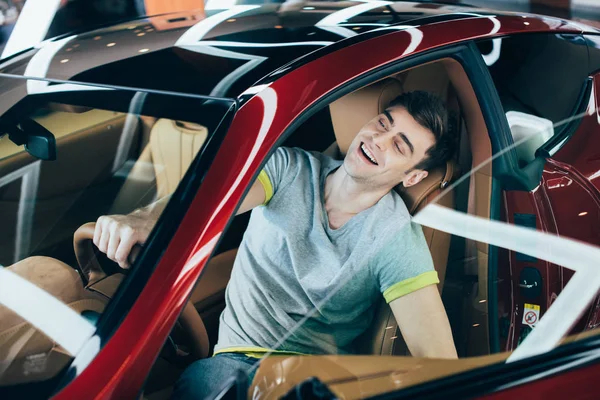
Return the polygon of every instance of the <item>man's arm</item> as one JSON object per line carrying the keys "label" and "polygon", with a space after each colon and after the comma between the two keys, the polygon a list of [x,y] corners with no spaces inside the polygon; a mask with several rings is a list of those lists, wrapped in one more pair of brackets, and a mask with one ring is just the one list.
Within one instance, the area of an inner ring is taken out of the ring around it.
{"label": "man's arm", "polygon": [[430,285],[398,298],[389,303],[406,344],[412,355],[416,357],[443,358],[456,359],[457,355],[448,318],[436,285]]}
{"label": "man's arm", "polygon": [[[145,207],[126,215],[111,215],[99,217],[96,223],[93,241],[100,251],[106,254],[108,258],[116,262],[123,268],[130,268],[129,255],[135,245],[144,245],[151,231],[170,199],[169,195]],[[266,194],[262,185],[257,178],[244,199],[236,215],[246,212],[264,203]]]}
{"label": "man's arm", "polygon": [[266,194],[265,190],[263,186],[257,178],[246,195],[243,201],[236,213],[236,215],[242,214],[264,203],[266,199]]}

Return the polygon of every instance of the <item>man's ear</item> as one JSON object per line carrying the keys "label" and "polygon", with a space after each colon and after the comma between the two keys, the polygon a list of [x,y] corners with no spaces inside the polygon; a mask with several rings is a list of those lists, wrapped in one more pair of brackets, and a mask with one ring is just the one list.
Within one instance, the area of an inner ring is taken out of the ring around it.
{"label": "man's ear", "polygon": [[404,188],[405,187],[409,187],[414,185],[420,182],[428,176],[428,171],[422,170],[413,170],[407,175],[403,181]]}

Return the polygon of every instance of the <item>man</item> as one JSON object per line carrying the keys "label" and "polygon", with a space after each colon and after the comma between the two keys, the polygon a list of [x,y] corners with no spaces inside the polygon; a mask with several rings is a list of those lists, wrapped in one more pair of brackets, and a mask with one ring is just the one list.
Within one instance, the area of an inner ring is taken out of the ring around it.
{"label": "man", "polygon": [[[372,323],[372,305],[382,294],[390,306],[413,357],[457,358],[448,320],[436,286],[439,281],[420,227],[411,223],[409,214],[401,198],[393,190],[396,185],[412,186],[423,180],[431,169],[444,164],[452,155],[456,140],[447,132],[445,107],[440,99],[426,92],[410,92],[397,97],[384,112],[367,123],[356,136],[342,162],[320,154],[296,149],[279,148],[270,159],[242,203],[238,214],[254,208],[247,230],[240,246],[226,293],[226,307],[220,318],[219,337],[214,357],[196,362],[185,371],[175,389],[176,398],[203,398],[215,393],[239,370],[249,371],[259,358],[267,352],[278,354],[314,354],[353,353],[352,342]],[[94,240],[99,249],[126,268],[129,250],[136,243],[143,243],[149,233],[148,220],[155,222],[166,200],[152,209],[140,210],[128,216],[101,217],[98,222]]]}

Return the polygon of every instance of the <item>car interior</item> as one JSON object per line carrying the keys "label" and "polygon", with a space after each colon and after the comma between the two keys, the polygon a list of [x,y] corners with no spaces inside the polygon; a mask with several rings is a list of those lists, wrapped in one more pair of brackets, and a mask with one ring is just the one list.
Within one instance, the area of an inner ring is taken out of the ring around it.
{"label": "car interior", "polygon": [[[0,171],[6,183],[0,182],[0,202],[3,222],[5,217],[15,218],[25,212],[34,216],[26,225],[16,221],[0,225],[2,240],[2,265],[48,292],[93,322],[97,320],[124,276],[116,266],[106,269],[112,273],[94,279],[78,274],[75,268],[77,261],[73,246],[73,234],[84,221],[95,221],[101,215],[130,212],[174,191],[208,134],[207,127],[194,123],[141,116],[133,119],[131,115],[104,110],[77,108],[68,105],[50,104],[33,118],[56,135],[58,158],[53,161],[36,160],[22,149],[4,138],[0,142]],[[0,385],[42,380],[52,377],[64,367],[70,359],[60,347],[7,308],[0,306],[0,360],[13,360],[0,376]],[[28,355],[47,353],[47,367],[35,373],[24,373]],[[15,344],[27,333],[28,341],[14,355]],[[23,192],[23,187],[39,182],[36,193]],[[34,181],[28,175],[29,169],[34,169]],[[56,179],[67,175],[72,179]],[[24,254],[32,256],[20,260]],[[111,266],[105,259],[103,264]],[[25,168],[25,174],[20,173]]]}
{"label": "car interior", "polygon": [[[89,320],[96,321],[125,276],[116,266],[104,267],[104,274],[93,274],[83,266],[84,275],[78,273],[74,266],[89,263],[93,256],[87,223],[95,221],[100,215],[128,213],[173,192],[208,135],[208,128],[196,123],[150,117],[56,104],[51,104],[33,118],[56,135],[59,158],[53,162],[37,160],[4,138],[0,140],[0,177],[12,177],[13,181],[0,178],[0,208],[4,224],[0,225],[0,264],[50,293]],[[354,136],[366,122],[380,113],[391,100],[403,92],[424,90],[439,94],[451,112],[451,125],[459,136],[459,152],[445,167],[431,172],[424,181],[410,188],[398,187],[398,191],[413,215],[431,202],[489,219],[492,193],[491,164],[487,163],[492,154],[490,141],[474,90],[461,65],[454,59],[444,58],[387,77],[342,97],[317,112],[285,139],[284,146],[297,146],[307,150],[324,152],[333,157],[343,157]],[[439,287],[451,323],[459,357],[490,355],[487,293],[488,245],[422,227],[440,279]],[[235,256],[249,217],[247,213],[236,217],[203,272],[189,300],[194,307],[183,312],[201,317],[201,323],[190,328],[177,323],[166,346],[176,343],[176,352],[163,351],[153,367],[143,394],[148,399],[168,398],[173,384],[186,365],[196,358],[210,355],[216,341],[219,316],[224,307],[224,295]],[[0,386],[51,379],[72,360],[63,349],[9,309],[0,306],[0,360],[13,360],[0,373]],[[390,309],[383,300],[372,307],[376,319],[370,329],[357,339],[358,354],[388,356],[410,355]],[[266,364],[259,369],[253,390],[259,390],[265,374],[283,374],[292,375],[299,371]],[[450,195],[438,196],[450,183],[480,164],[484,164]],[[25,374],[32,355],[47,354],[46,368]],[[39,181],[35,202],[27,201],[25,186],[34,179]],[[348,370],[355,375],[372,367],[379,360],[371,358]],[[436,376],[434,372],[415,376],[414,382]],[[492,361],[469,361],[454,370]],[[29,221],[16,221],[24,211],[33,215]],[[185,329],[199,336],[190,342]],[[391,368],[387,360],[381,362],[381,368]],[[449,367],[440,369],[440,374],[450,373]],[[56,179],[61,176],[72,176],[68,180]],[[73,231],[77,239],[73,251]],[[32,169],[21,176],[24,167]],[[94,145],[95,152],[84,151]],[[98,257],[100,264],[108,262]]]}
{"label": "car interior", "polygon": [[[487,161],[491,156],[491,146],[485,123],[472,87],[461,65],[453,59],[446,58],[410,69],[386,78],[346,95],[315,114],[287,137],[283,145],[300,147],[307,150],[323,152],[333,157],[342,158],[355,135],[365,123],[381,112],[391,100],[403,92],[423,90],[435,93],[445,100],[453,120],[449,122],[459,133],[459,151],[455,158],[444,167],[431,172],[425,180],[411,188],[397,187],[398,192],[413,215],[432,201],[445,207],[453,208],[485,218],[490,218],[491,190],[491,165],[487,164],[469,177],[468,185],[461,185],[449,195],[438,197],[443,189],[462,174]],[[459,357],[490,355],[487,327],[487,302],[482,302],[487,296],[488,249],[486,243],[478,243],[428,228],[422,227],[441,282],[439,286],[451,323]],[[211,345],[215,344],[219,316],[224,307],[224,294],[241,236],[247,222],[247,214],[237,216],[215,254],[206,266],[190,299],[204,321]],[[383,300],[372,308],[376,318],[370,329],[357,339],[356,347],[362,355],[410,355],[390,308]],[[322,358],[285,365],[290,361],[280,357],[271,357],[262,361],[250,392],[265,391],[264,382],[287,381],[286,390],[291,389],[290,382],[298,383],[320,369],[326,377],[334,365]],[[391,367],[380,359],[363,359],[352,363],[353,368],[344,368],[343,376],[355,376],[374,372],[373,364],[379,365],[379,372]],[[507,354],[500,354],[492,358],[436,369],[442,375],[473,367],[478,363],[486,364],[507,358]],[[155,384],[146,386],[145,394],[148,399],[166,398],[170,392],[168,384],[160,391],[158,380],[150,379]],[[158,378],[168,376],[157,361],[151,375]],[[416,378],[414,383],[437,376],[434,372]],[[283,395],[286,391],[275,391],[276,395]],[[313,132],[320,132],[318,139]],[[478,275],[484,279],[472,279]],[[362,389],[358,393],[367,393]]]}

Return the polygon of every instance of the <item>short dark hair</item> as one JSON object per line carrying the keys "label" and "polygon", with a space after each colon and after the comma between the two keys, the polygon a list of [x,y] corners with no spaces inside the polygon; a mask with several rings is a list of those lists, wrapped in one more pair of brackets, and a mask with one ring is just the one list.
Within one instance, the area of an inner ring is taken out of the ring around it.
{"label": "short dark hair", "polygon": [[390,102],[388,108],[400,106],[404,107],[408,112],[419,124],[433,133],[435,140],[435,144],[428,149],[424,158],[412,168],[429,171],[443,165],[453,157],[456,147],[456,143],[454,129],[449,129],[449,113],[443,101],[437,96],[431,93],[423,91],[414,91],[401,94]]}

